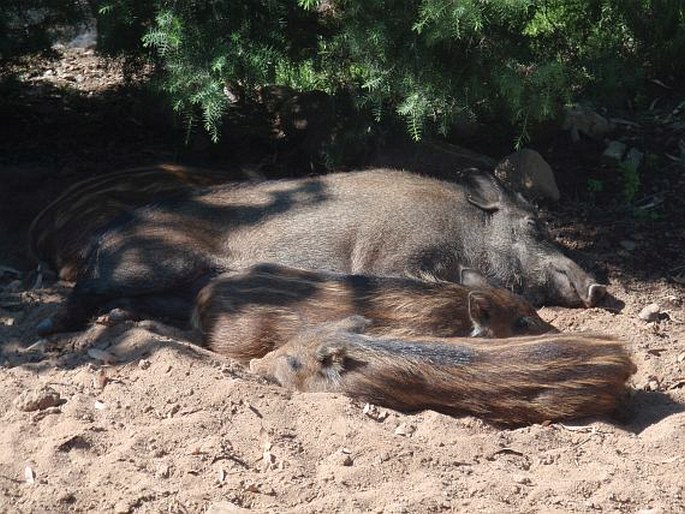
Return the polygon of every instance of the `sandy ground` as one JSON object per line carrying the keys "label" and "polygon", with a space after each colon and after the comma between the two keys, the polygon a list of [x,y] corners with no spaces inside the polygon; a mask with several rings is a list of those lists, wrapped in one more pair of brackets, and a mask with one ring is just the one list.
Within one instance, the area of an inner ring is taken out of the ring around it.
{"label": "sandy ground", "polygon": [[[192,344],[195,334],[178,332],[153,322],[128,322],[113,326],[95,324],[85,332],[38,340],[34,324],[53,311],[67,288],[55,287],[3,294],[0,313],[0,432],[0,512],[244,512],[450,512],[676,512],[685,510],[685,352],[683,290],[663,283],[614,282],[611,291],[626,306],[619,312],[601,308],[586,310],[543,308],[540,314],[562,330],[609,332],[623,337],[636,362],[632,418],[624,426],[608,420],[581,420],[573,423],[500,430],[468,416],[458,419],[432,412],[409,415],[366,406],[336,394],[292,393],[259,380],[239,365]],[[647,323],[636,316],[645,304],[655,301],[661,306],[663,320]]]}
{"label": "sandy ground", "polygon": [[[83,171],[100,165],[103,171],[148,162],[170,152],[139,120],[128,121],[134,109],[119,97],[96,108],[107,116],[82,117],[83,106],[59,90],[49,89],[47,115],[31,103],[38,89],[21,95],[0,143],[3,155],[13,157],[2,166],[4,190],[0,190],[0,264],[21,269],[22,275],[0,268],[0,513],[84,512],[126,513],[337,512],[417,513],[430,512],[620,512],[650,514],[685,512],[685,294],[683,283],[683,223],[679,215],[650,226],[619,223],[610,226],[586,217],[573,201],[551,213],[558,237],[606,267],[613,297],[604,307],[585,310],[542,308],[541,315],[562,330],[607,332],[624,339],[639,369],[633,379],[632,417],[624,426],[606,419],[501,430],[472,417],[454,418],[432,412],[408,415],[364,405],[336,394],[294,394],[260,380],[235,363],[193,345],[198,337],[149,322],[128,322],[113,326],[95,324],[85,332],[39,340],[34,331],[37,323],[53,312],[69,288],[46,280],[38,285],[25,260],[25,228],[37,210]],[[39,68],[30,80],[71,83],[96,92],[105,70],[91,54],[68,58],[51,72]],[[668,205],[682,198],[683,176],[661,185]],[[569,148],[564,162],[593,167],[598,154],[587,164],[576,148]],[[658,320],[646,323],[637,314],[652,302],[658,304]],[[31,162],[46,153],[60,157],[55,163]]]}

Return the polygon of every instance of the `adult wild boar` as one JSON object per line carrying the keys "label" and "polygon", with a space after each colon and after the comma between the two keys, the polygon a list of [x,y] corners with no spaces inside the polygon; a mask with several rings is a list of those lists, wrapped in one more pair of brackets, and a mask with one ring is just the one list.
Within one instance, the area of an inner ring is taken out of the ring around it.
{"label": "adult wild boar", "polygon": [[464,176],[459,183],[451,183],[396,170],[377,169],[351,173],[337,173],[313,178],[217,186],[136,210],[128,221],[107,231],[93,244],[85,268],[81,271],[74,290],[53,319],[44,321],[38,329],[43,333],[77,329],[102,305],[120,298],[141,296],[165,300],[170,293],[198,289],[208,277],[224,270],[241,269],[260,262],[272,262],[299,268],[372,275],[407,276],[428,281],[460,281],[464,267],[479,270],[492,284],[514,290],[535,303],[558,304],[569,306],[594,306],[606,291],[554,244],[531,206],[520,196],[511,192],[490,174],[476,170]]}

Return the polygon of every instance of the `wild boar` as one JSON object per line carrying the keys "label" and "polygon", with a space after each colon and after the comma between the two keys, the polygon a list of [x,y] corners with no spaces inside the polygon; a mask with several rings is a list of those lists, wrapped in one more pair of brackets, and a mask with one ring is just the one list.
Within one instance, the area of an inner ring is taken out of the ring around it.
{"label": "wild boar", "polygon": [[558,304],[570,306],[595,305],[606,290],[569,258],[551,240],[532,207],[519,195],[512,193],[490,174],[475,170],[458,183],[446,182],[401,171],[380,169],[351,173],[336,173],[312,178],[215,186],[135,210],[128,220],[102,234],[94,243],[73,292],[54,318],[39,325],[41,334],[80,328],[102,304],[119,297],[160,295],[188,287],[203,277],[268,261],[300,268],[356,274],[408,277],[426,281],[460,282],[464,267],[477,270],[493,285],[511,289],[535,303]]}
{"label": "wild boar", "polygon": [[417,340],[405,337],[379,338],[352,332],[364,329],[364,321],[352,318],[337,324],[324,324],[304,330],[278,349],[250,363],[251,370],[290,389],[313,392],[340,392],[362,401],[407,412],[429,409],[455,416],[470,414],[499,425],[512,426],[594,416],[622,416],[626,398],[626,381],[637,370],[622,344],[611,337],[597,335],[563,334],[518,337],[505,340],[492,340],[453,338]]}
{"label": "wild boar", "polygon": [[207,348],[242,361],[262,356],[283,344],[306,325],[343,319],[356,314],[371,320],[370,332],[379,335],[425,336],[463,336],[501,338],[527,334],[541,334],[555,329],[539,317],[534,308],[523,298],[502,288],[473,289],[459,284],[444,282],[432,283],[397,277],[374,277],[302,270],[264,263],[237,273],[226,273],[211,281],[197,296],[193,318],[195,326],[202,331]]}

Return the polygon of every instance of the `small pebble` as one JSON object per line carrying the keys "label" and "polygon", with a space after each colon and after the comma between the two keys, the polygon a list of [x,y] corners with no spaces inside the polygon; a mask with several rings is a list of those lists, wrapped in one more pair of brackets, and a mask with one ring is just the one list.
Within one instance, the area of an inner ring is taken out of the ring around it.
{"label": "small pebble", "polygon": [[34,484],[35,482],[35,478],[36,476],[34,471],[30,466],[26,466],[24,472],[25,481],[29,484]]}
{"label": "small pebble", "polygon": [[644,390],[651,391],[656,391],[660,389],[660,382],[655,378],[650,378],[644,387]]}
{"label": "small pebble", "polygon": [[521,475],[515,475],[514,478],[515,483],[523,485],[531,485],[532,483],[531,479],[529,477]]}
{"label": "small pebble", "polygon": [[619,162],[622,158],[627,148],[625,144],[619,141],[611,141],[608,145],[604,151],[602,155],[602,159],[609,162]]}
{"label": "small pebble", "polygon": [[655,303],[652,303],[643,308],[638,315],[638,318],[644,321],[649,322],[658,321],[661,311],[659,305]]}
{"label": "small pebble", "polygon": [[60,396],[60,394],[49,386],[43,386],[39,388],[21,393],[14,401],[14,406],[20,410],[28,412],[33,411],[46,409],[50,407],[55,407],[64,403]]}
{"label": "small pebble", "polygon": [[117,323],[130,320],[131,318],[131,313],[123,309],[119,308],[115,308],[110,311],[107,315],[108,321],[111,323]]}
{"label": "small pebble", "polygon": [[167,464],[160,464],[157,468],[155,474],[156,477],[161,478],[168,478],[170,475],[170,466]]}
{"label": "small pebble", "polygon": [[409,437],[416,431],[416,427],[412,425],[404,423],[401,423],[395,430],[395,434],[407,437]]}

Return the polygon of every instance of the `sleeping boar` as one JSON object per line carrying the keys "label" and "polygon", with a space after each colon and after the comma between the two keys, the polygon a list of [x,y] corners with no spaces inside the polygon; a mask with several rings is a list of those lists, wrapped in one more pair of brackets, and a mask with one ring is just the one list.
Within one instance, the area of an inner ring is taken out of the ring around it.
{"label": "sleeping boar", "polygon": [[83,268],[90,239],[116,218],[148,203],[168,197],[177,192],[228,181],[227,171],[196,168],[172,164],[171,163],[125,170],[97,176],[73,184],[38,214],[29,228],[29,249],[35,260],[45,262],[55,269],[62,280],[75,281],[79,270]]}
{"label": "sleeping boar", "polygon": [[205,344],[212,350],[242,361],[262,356],[285,343],[305,325],[343,319],[355,314],[371,319],[370,333],[388,335],[448,337],[452,336],[507,337],[528,334],[539,334],[555,329],[539,317],[534,308],[523,298],[502,288],[473,289],[459,284],[444,282],[424,282],[398,277],[375,277],[308,271],[263,263],[238,273],[227,273],[211,281],[197,296],[193,324],[203,332]]}
{"label": "sleeping boar", "polygon": [[520,196],[512,193],[490,174],[474,170],[457,183],[445,182],[397,170],[377,169],[353,173],[337,173],[312,178],[254,183],[238,183],[216,186],[135,210],[128,220],[102,234],[92,245],[72,293],[55,316],[38,326],[42,334],[80,328],[104,303],[117,298],[141,295],[163,297],[171,292],[189,288],[205,278],[227,270],[242,269],[263,261],[301,268],[356,274],[409,277],[431,282],[460,282],[464,268],[476,269],[493,285],[511,289],[537,304],[595,305],[605,292],[605,287],[598,284],[553,243],[532,207]]}
{"label": "sleeping boar", "polygon": [[496,424],[510,426],[603,415],[621,416],[626,397],[626,381],[637,370],[622,344],[611,337],[597,335],[561,334],[521,337],[504,340],[450,338],[429,340],[403,337],[378,338],[352,332],[365,328],[363,320],[352,318],[339,323],[324,324],[304,330],[283,346],[262,358],[251,361],[250,367],[253,372],[276,381],[286,388],[314,392],[339,392],[366,402],[408,412],[429,409],[452,415],[474,415]]}

